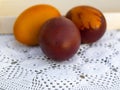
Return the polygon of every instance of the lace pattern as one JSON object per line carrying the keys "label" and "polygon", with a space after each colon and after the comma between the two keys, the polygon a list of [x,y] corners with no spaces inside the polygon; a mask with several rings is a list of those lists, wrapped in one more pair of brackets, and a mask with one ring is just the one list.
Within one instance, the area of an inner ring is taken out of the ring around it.
{"label": "lace pattern", "polygon": [[14,36],[12,34],[8,35],[0,35],[0,90],[119,90],[120,86],[120,31],[118,30],[113,30],[111,31],[107,31],[102,38],[98,41],[92,44],[87,44],[81,45],[78,51],[73,57],[66,61],[62,62],[56,62],[45,56],[43,52],[41,51],[40,47],[30,47],[23,45],[15,40]]}

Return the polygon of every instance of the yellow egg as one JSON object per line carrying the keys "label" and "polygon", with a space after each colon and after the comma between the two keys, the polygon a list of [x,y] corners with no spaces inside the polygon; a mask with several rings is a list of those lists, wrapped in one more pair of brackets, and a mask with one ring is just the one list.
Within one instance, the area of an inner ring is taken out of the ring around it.
{"label": "yellow egg", "polygon": [[14,25],[14,32],[13,30],[15,38],[20,42],[26,45],[32,46],[37,45],[38,45],[38,40],[40,29],[44,23],[48,20],[52,18],[61,16],[59,11],[54,7],[50,5],[44,4],[39,4],[41,5],[36,5],[29,8],[24,11],[20,14],[16,20],[15,24]]}

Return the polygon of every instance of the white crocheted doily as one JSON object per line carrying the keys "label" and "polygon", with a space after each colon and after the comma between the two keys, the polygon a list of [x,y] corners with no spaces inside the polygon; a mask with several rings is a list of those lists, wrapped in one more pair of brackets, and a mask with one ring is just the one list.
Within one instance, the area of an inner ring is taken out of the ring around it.
{"label": "white crocheted doily", "polygon": [[56,62],[45,56],[41,50],[40,47],[30,47],[23,45],[15,40],[14,36],[12,34],[8,35],[0,35],[0,90],[119,90],[120,86],[120,31],[118,30],[113,30],[111,31],[107,31],[102,38],[98,41],[92,44],[85,44],[81,45],[77,53],[70,59],[66,61],[62,62]]}

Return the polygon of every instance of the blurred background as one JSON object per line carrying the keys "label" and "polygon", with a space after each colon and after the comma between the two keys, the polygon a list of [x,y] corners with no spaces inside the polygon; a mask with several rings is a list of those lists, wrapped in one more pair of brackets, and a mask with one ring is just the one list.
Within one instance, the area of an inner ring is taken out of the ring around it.
{"label": "blurred background", "polygon": [[59,10],[63,15],[70,9],[75,6],[80,5],[90,5],[95,7],[99,9],[103,12],[120,12],[120,0],[0,0],[0,16],[17,16],[25,9],[33,5],[38,4],[50,4],[54,6],[59,9]]}
{"label": "blurred background", "polygon": [[94,7],[100,10],[101,11],[102,11],[106,18],[107,24],[107,29],[109,30],[120,29],[120,0],[0,0],[0,31],[1,29],[0,33],[12,33],[13,29],[14,21],[15,23],[16,17],[17,17],[26,9],[31,6],[38,4],[49,4],[55,7],[59,10],[62,15],[65,15],[68,11],[69,10],[74,7],[80,5],[89,5]]}

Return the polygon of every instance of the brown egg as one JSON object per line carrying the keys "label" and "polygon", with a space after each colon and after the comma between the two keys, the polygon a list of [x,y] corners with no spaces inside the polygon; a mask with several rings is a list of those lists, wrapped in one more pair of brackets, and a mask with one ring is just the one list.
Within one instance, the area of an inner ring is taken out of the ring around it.
{"label": "brown egg", "polygon": [[81,39],[82,43],[92,43],[100,39],[104,34],[106,30],[106,22],[105,18],[102,13],[102,12],[95,8],[90,6],[79,6],[75,7],[71,9],[67,12],[66,17],[73,21],[78,28],[81,34]]}
{"label": "brown egg", "polygon": [[64,17],[58,17],[47,21],[43,26],[41,29],[40,38],[40,46],[42,50],[48,57],[54,59],[52,60],[61,61],[66,60],[72,57],[77,51],[80,45],[81,41],[81,39],[80,34],[78,29],[72,21]]}

